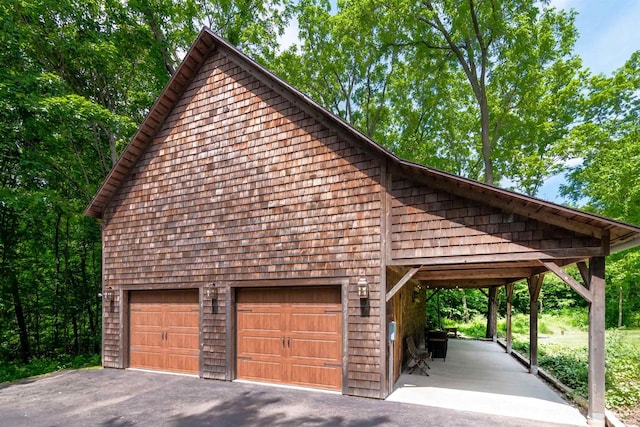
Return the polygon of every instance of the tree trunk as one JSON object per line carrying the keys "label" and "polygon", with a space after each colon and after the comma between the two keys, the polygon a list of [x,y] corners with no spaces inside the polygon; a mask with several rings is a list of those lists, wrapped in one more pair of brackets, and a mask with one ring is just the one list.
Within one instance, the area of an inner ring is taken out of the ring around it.
{"label": "tree trunk", "polygon": [[443,329],[442,327],[441,312],[440,299],[440,295],[438,292],[437,299],[437,311],[438,327],[441,331]]}
{"label": "tree trunk", "polygon": [[487,325],[485,337],[494,339],[493,338],[497,336],[497,286],[493,286],[488,289],[488,298],[487,321]]}
{"label": "tree trunk", "polygon": [[478,100],[480,108],[481,118],[482,157],[483,155],[484,173],[485,183],[492,185],[494,184],[493,168],[492,163],[492,150],[489,132],[490,121],[489,120],[489,108],[486,96],[486,91],[483,91],[479,100]]}
{"label": "tree trunk", "polygon": [[54,280],[55,286],[53,298],[53,316],[54,336],[54,340],[53,344],[54,350],[58,350],[59,346],[60,333],[59,328],[60,323],[59,318],[59,302],[60,280],[60,224],[62,216],[62,211],[58,211],[56,221],[56,225],[54,241],[54,252],[56,271]]}
{"label": "tree trunk", "polygon": [[469,323],[470,319],[469,318],[469,312],[467,304],[466,293],[464,289],[462,289],[462,294],[463,314],[463,319],[465,323]]}
{"label": "tree trunk", "polygon": [[23,307],[19,292],[19,288],[17,279],[12,271],[10,279],[11,283],[11,292],[13,300],[16,319],[19,334],[21,355],[21,359],[23,363],[28,363],[30,356],[30,351],[28,333],[27,327],[24,315]]}
{"label": "tree trunk", "polygon": [[619,286],[619,305],[618,328],[622,328],[623,322],[623,288]]}

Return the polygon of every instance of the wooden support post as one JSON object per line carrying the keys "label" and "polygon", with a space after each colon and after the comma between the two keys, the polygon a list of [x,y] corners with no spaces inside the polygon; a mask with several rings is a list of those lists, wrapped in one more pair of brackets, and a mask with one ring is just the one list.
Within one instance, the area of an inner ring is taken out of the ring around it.
{"label": "wooden support post", "polygon": [[505,285],[507,305],[506,308],[506,353],[511,355],[512,347],[512,300],[513,296],[514,284],[510,283]]}
{"label": "wooden support post", "polygon": [[590,260],[589,266],[590,278],[590,287],[592,298],[589,310],[589,345],[588,398],[588,423],[592,426],[605,427],[605,421],[605,257],[595,257]]}
{"label": "wooden support post", "polygon": [[497,340],[497,294],[498,286],[492,286],[489,288],[488,297],[487,322],[486,333],[485,338],[491,338],[495,343]]}
{"label": "wooden support post", "polygon": [[530,373],[537,375],[538,371],[538,300],[543,279],[543,275],[537,275],[527,279],[530,296]]}

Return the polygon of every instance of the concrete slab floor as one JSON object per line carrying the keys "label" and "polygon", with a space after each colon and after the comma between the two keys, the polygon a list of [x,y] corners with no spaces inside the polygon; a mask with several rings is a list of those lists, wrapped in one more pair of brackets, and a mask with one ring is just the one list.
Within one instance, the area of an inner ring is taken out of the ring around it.
{"label": "concrete slab floor", "polygon": [[396,383],[394,391],[386,400],[392,401],[504,416],[515,417],[548,423],[583,426],[587,425],[586,419],[577,408],[563,400],[558,393],[536,376],[530,374],[523,366],[504,351],[497,343],[491,342],[457,339],[449,339],[446,361],[435,359],[429,362],[430,367],[429,376],[425,376],[417,369],[411,374],[403,373]]}

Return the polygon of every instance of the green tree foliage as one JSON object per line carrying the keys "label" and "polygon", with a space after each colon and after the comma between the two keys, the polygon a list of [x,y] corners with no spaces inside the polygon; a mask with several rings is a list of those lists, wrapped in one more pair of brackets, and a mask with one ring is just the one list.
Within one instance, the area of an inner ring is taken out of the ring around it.
{"label": "green tree foliage", "polygon": [[[582,104],[578,124],[573,130],[567,144],[567,154],[581,162],[568,173],[569,184],[564,188],[564,193],[569,196],[577,203],[584,203],[587,210],[634,224],[640,224],[640,126],[640,51],[634,53],[624,66],[610,76],[598,75],[591,77],[588,87],[588,95]],[[635,249],[613,255],[608,259],[607,274],[607,325],[618,326],[620,296],[622,296],[622,325],[640,327],[640,252]]]}
{"label": "green tree foliage", "polygon": [[535,195],[544,178],[561,167],[558,144],[567,134],[574,119],[580,94],[581,62],[572,52],[576,36],[573,14],[559,11],[529,0],[499,2],[405,1],[358,0],[338,3],[336,12],[327,1],[304,0],[298,7],[301,44],[284,52],[277,62],[280,73],[336,113],[403,157],[493,184],[505,179],[522,191]]}
{"label": "green tree foliage", "polygon": [[113,0],[43,1],[8,0],[0,6],[0,142],[0,360],[20,359],[25,362],[34,357],[98,352],[100,343],[101,315],[99,294],[101,287],[100,227],[96,220],[83,217],[83,211],[129,139],[176,68],[180,57],[193,41],[203,21],[238,45],[262,58],[273,56],[289,12],[286,1],[209,2],[183,1],[122,2]]}

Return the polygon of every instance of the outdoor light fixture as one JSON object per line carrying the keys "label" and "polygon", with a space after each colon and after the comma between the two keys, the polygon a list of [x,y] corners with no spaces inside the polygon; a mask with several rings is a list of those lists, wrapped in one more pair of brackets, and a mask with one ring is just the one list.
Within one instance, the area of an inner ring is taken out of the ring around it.
{"label": "outdoor light fixture", "polygon": [[358,294],[359,298],[363,299],[367,299],[369,296],[369,289],[368,284],[366,278],[363,277],[358,280]]}
{"label": "outdoor light fixture", "polygon": [[105,287],[104,298],[107,300],[112,300],[114,293],[113,295],[113,291],[112,287],[107,287],[106,289]]}
{"label": "outdoor light fixture", "polygon": [[210,287],[206,289],[205,294],[207,299],[211,299],[213,300],[217,299],[218,294],[217,289],[214,284],[213,287]]}

